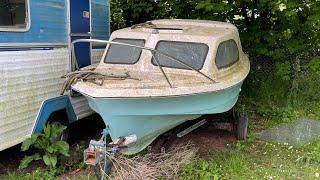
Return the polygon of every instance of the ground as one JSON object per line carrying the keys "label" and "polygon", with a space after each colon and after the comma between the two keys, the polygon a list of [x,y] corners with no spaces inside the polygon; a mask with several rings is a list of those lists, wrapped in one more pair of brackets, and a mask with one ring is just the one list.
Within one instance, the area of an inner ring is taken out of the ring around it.
{"label": "ground", "polygon": [[[181,138],[177,138],[174,133],[159,138],[157,142],[167,139],[159,145],[164,147],[168,150],[172,147],[182,143],[189,142],[199,148],[198,155],[192,164],[188,165],[181,170],[181,179],[315,179],[319,177],[320,171],[317,144],[308,146],[299,146],[295,147],[285,144],[280,144],[263,142],[256,139],[252,136],[252,129],[256,130],[263,125],[263,121],[259,122],[252,116],[248,140],[242,142],[238,142],[235,137],[235,133],[227,125],[222,129],[217,129],[217,124],[211,121]],[[19,162],[26,153],[21,153],[19,145],[4,151],[0,153],[0,179],[85,179],[91,179],[95,178],[93,171],[82,163],[82,152],[91,138],[98,138],[100,131],[103,127],[102,121],[96,116],[80,121],[72,125],[71,130],[71,156],[66,160],[62,160],[64,165],[54,170],[45,170],[45,166],[40,162],[33,163],[29,168],[22,170],[18,169]],[[179,132],[183,125],[171,132]]]}

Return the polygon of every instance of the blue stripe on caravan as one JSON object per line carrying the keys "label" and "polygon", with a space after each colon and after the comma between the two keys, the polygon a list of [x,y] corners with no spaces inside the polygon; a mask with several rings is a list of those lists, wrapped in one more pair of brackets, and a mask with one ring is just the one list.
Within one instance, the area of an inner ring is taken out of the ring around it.
{"label": "blue stripe on caravan", "polygon": [[23,51],[38,50],[53,50],[54,48],[45,47],[41,48],[42,47],[37,47],[35,48],[0,48],[0,52],[9,51]]}

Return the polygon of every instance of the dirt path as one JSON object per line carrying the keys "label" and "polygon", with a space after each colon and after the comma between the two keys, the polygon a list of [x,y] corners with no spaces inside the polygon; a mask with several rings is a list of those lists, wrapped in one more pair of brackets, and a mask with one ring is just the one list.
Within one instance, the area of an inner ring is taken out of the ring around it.
{"label": "dirt path", "polygon": [[203,125],[182,137],[180,138],[177,137],[177,133],[191,126],[191,125],[195,123],[191,121],[180,126],[170,131],[170,135],[164,136],[159,137],[152,145],[152,149],[156,148],[155,152],[159,151],[159,148],[163,147],[170,150],[171,147],[177,146],[188,142],[193,144],[200,149],[199,150],[198,153],[200,157],[206,158],[209,152],[213,150],[218,151],[225,151],[228,144],[230,144],[236,141],[235,133],[234,133],[232,125],[227,123],[218,123],[214,120],[221,120],[221,117],[210,117],[210,119],[206,118],[207,119],[207,123]]}

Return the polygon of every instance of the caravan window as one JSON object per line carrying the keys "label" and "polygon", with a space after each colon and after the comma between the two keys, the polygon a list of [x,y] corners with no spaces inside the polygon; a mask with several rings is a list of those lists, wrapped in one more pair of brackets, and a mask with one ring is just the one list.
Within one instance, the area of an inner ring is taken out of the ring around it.
{"label": "caravan window", "polygon": [[1,0],[0,3],[0,31],[20,31],[27,30],[28,28],[28,4],[29,0]]}

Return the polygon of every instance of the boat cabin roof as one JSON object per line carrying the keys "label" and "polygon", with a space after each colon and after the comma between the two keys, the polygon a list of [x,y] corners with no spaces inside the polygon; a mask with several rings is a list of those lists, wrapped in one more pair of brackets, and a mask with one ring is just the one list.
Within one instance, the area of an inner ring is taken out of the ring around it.
{"label": "boat cabin roof", "polygon": [[[211,77],[214,74],[218,76],[242,58],[243,54],[238,32],[236,27],[230,23],[222,22],[199,20],[163,19],[165,20],[158,20],[150,21],[115,31],[111,35],[110,40],[121,43],[131,44],[142,47],[150,48],[167,54],[182,60],[187,64]],[[98,68],[124,68],[132,70],[145,71],[159,71],[159,67],[151,52],[146,50],[136,50],[123,46],[109,45],[106,55],[106,59],[102,60]],[[157,59],[167,72],[173,72],[190,74],[190,69],[159,54],[154,54],[155,58]],[[191,73],[200,74],[191,71]],[[218,75],[216,72],[219,70]]]}
{"label": "boat cabin roof", "polygon": [[231,33],[237,32],[237,28],[233,25],[229,23],[223,22],[212,21],[200,20],[191,20],[171,19],[173,20],[167,19],[159,20],[149,21],[145,23],[138,24],[131,27],[125,28],[114,32],[114,35],[117,35],[119,33],[131,33],[136,34],[134,33],[153,34],[167,34],[200,36],[204,36],[217,37],[224,36]]}

